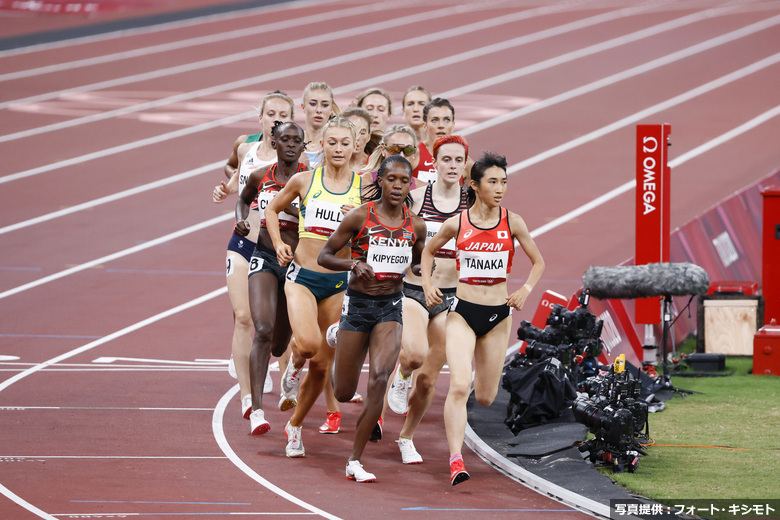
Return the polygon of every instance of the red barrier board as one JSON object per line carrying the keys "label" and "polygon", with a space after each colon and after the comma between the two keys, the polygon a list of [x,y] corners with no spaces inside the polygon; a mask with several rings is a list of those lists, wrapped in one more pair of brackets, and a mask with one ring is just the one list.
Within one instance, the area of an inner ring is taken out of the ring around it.
{"label": "red barrier board", "polygon": [[[635,265],[664,262],[669,262],[670,248],[669,244],[670,228],[670,170],[667,164],[667,149],[668,137],[671,131],[670,125],[637,125],[636,144],[636,234]],[[661,307],[659,299],[640,299],[636,301],[635,314],[635,322],[645,324],[658,324],[661,319]]]}

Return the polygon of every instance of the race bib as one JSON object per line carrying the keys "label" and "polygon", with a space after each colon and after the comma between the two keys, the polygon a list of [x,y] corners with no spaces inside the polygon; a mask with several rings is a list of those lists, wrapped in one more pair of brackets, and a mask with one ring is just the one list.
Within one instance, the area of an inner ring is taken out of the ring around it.
{"label": "race bib", "polygon": [[[456,255],[456,242],[455,238],[452,238],[436,252],[435,257],[444,258],[454,258]],[[426,229],[426,245],[430,240],[430,239],[438,233],[444,222],[439,222],[425,221]]]}
{"label": "race bib", "polygon": [[343,218],[340,204],[312,199],[311,198],[306,208],[306,212],[304,220],[304,230],[313,233],[324,236],[330,236],[336,229]]}
{"label": "race bib", "polygon": [[506,281],[509,251],[488,252],[482,251],[467,251],[459,250],[460,274],[459,281],[472,284],[494,285]]}
{"label": "race bib", "polygon": [[372,268],[378,280],[391,279],[400,279],[405,271],[411,263],[411,247],[404,247],[380,245],[369,245],[367,256],[367,262]]}

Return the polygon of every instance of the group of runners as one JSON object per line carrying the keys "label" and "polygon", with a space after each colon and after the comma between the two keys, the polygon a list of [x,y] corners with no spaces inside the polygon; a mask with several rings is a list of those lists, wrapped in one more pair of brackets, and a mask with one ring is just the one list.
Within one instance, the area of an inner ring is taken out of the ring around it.
{"label": "group of runners", "polygon": [[[239,136],[224,169],[228,179],[214,188],[213,201],[222,202],[232,193],[238,193],[235,227],[227,249],[227,284],[234,315],[232,361],[241,392],[241,411],[256,436],[270,431],[264,412],[263,395],[273,391],[268,369],[271,355],[277,357],[282,371],[279,409],[293,411],[285,427],[287,457],[304,457],[302,423],[321,394],[325,394],[327,417],[319,433],[338,433],[341,423],[339,403],[362,400],[352,451],[346,464],[346,477],[363,483],[377,480],[360,462],[367,441],[382,439],[385,408],[406,416],[397,441],[404,465],[423,462],[413,443],[414,432],[432,402],[436,380],[445,363],[449,366],[450,382],[443,413],[450,454],[450,479],[452,486],[469,479],[461,454],[467,419],[466,404],[473,385],[475,398],[483,407],[491,404],[497,393],[510,335],[512,309],[520,309],[544,272],[544,261],[522,218],[501,206],[507,183],[506,158],[488,151],[472,162],[465,138],[453,134],[456,111],[447,99],[434,98],[420,85],[409,88],[401,101],[405,124],[387,126],[392,112],[392,97],[382,88],[366,89],[342,112],[326,83],[310,83],[302,93],[303,126],[294,123],[295,102],[279,90],[266,95],[259,107],[261,133]],[[517,243],[532,264],[522,287],[509,294],[507,284]],[[366,356],[370,359],[365,398],[356,393]]]}

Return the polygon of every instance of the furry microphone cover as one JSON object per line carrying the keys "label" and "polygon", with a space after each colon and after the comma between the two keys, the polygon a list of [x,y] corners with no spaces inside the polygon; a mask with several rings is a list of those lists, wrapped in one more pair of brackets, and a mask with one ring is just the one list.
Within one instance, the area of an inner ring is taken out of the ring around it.
{"label": "furry microphone cover", "polygon": [[655,263],[637,266],[609,266],[605,267],[591,266],[582,277],[583,286],[590,290],[590,295],[598,299],[631,299],[670,295],[671,296],[707,294],[709,286],[709,277],[707,272],[699,266],[689,263]]}

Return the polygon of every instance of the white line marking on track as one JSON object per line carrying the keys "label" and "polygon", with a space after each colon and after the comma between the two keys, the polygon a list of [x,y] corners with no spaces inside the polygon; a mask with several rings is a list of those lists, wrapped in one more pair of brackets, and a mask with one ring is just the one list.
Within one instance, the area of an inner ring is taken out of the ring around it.
{"label": "white line marking on track", "polygon": [[[463,37],[467,34],[473,32],[494,29],[497,25],[524,18],[528,15],[525,11],[512,15],[506,15],[437,32],[397,41],[300,65],[218,85],[182,93],[152,101],[137,104],[121,108],[0,136],[0,143],[38,135],[49,132],[113,118],[162,106],[250,86],[269,81],[304,73],[310,74],[315,70],[319,70],[367,58],[374,58],[378,55],[416,47],[447,38]],[[229,57],[222,57],[184,66],[177,67],[177,72],[183,72],[185,67],[194,66],[193,70],[200,70],[208,66],[223,66]],[[30,103],[32,97],[0,103],[0,109],[12,104]],[[419,22],[419,16],[415,15],[399,19],[407,23]],[[512,47],[511,43],[503,42],[490,47],[498,50]],[[398,20],[380,22],[379,28],[386,29],[394,24]],[[240,54],[242,59],[251,59],[256,51],[247,51]],[[364,32],[365,27],[344,32],[350,35]],[[558,6],[533,9],[533,11],[548,12]],[[315,37],[311,37],[312,43],[322,43]],[[442,13],[449,12],[451,8],[443,8]]]}
{"label": "white line marking on track", "polygon": [[286,3],[218,14],[208,15],[143,27],[113,31],[96,35],[77,37],[60,41],[38,44],[0,51],[0,59],[7,57],[68,47],[106,41],[114,39],[130,37],[178,29],[195,25],[203,25],[228,20],[239,17],[260,15],[266,12],[290,10],[334,2],[338,0],[319,0],[311,1],[297,0]]}
{"label": "white line marking on track", "polygon": [[232,398],[238,393],[240,389],[237,383],[227,392],[222,397],[215,408],[212,420],[212,428],[215,439],[220,448],[230,461],[238,468],[255,481],[270,491],[279,495],[283,498],[311,512],[332,520],[338,520],[338,517],[316,507],[301,500],[263,478],[238,457],[231,447],[226,438],[222,424],[223,420],[224,412]]}
{"label": "white line marking on track", "polygon": [[[704,84],[696,88],[626,117],[620,120],[518,163],[507,169],[507,174],[512,174],[538,163],[601,137],[635,122],[689,100],[732,82],[776,64],[780,59],[780,52],[771,56]],[[154,240],[51,275],[0,293],[0,299],[92,267],[136,252],[232,218],[232,214],[228,213],[221,216],[167,235]],[[554,220],[532,232],[532,236],[538,236],[608,201],[633,188],[635,181],[631,181]],[[755,124],[746,123],[724,135],[735,134],[730,137],[722,139],[697,153],[701,153],[755,127],[774,116],[769,116],[763,119],[757,118]],[[771,114],[773,109],[766,113]]]}
{"label": "white line marking on track", "polygon": [[21,459],[183,459],[187,460],[192,459],[225,459],[225,456],[123,456],[119,455],[103,456],[79,455],[69,455],[65,456],[55,455],[0,455],[0,459],[6,459],[10,458]]}
{"label": "white line marking on track", "polygon": [[[669,162],[669,168],[678,166],[742,134],[775,117],[780,115],[780,104],[745,123],[709,141]],[[571,220],[588,212],[625,193],[634,189],[637,181],[634,179],[613,189],[597,198],[534,230],[530,234],[534,238],[554,229]],[[517,342],[518,346],[523,342]]]}
{"label": "white line marking on track", "polygon": [[[72,71],[76,69],[106,63],[115,63],[121,60],[142,57],[165,52],[204,45],[208,45],[233,39],[245,38],[254,35],[266,35],[270,32],[292,29],[296,32],[303,31],[302,26],[312,24],[321,24],[329,20],[341,19],[346,17],[364,15],[372,11],[384,11],[390,6],[396,6],[397,2],[386,2],[318,13],[313,15],[295,17],[280,21],[257,25],[241,29],[236,29],[220,33],[184,39],[162,44],[153,45],[136,49],[108,54],[29,69],[0,74],[0,82],[63,71]],[[69,89],[58,93],[69,92],[75,89]],[[327,34],[322,41],[327,41]]]}
{"label": "white line marking on track", "polygon": [[[102,338],[62,354],[28,369],[1,382],[0,383],[0,392],[22,379],[54,364],[82,353],[151,324],[227,293],[226,286],[205,295],[141,321]],[[56,520],[56,518],[26,501],[1,484],[0,485],[0,493],[16,504],[46,520]]]}
{"label": "white line marking on track", "polygon": [[163,236],[145,243],[120,251],[51,275],[0,293],[0,299],[4,298],[41,285],[113,260],[147,249],[174,239],[234,218],[233,214],[228,213],[203,222]]}

